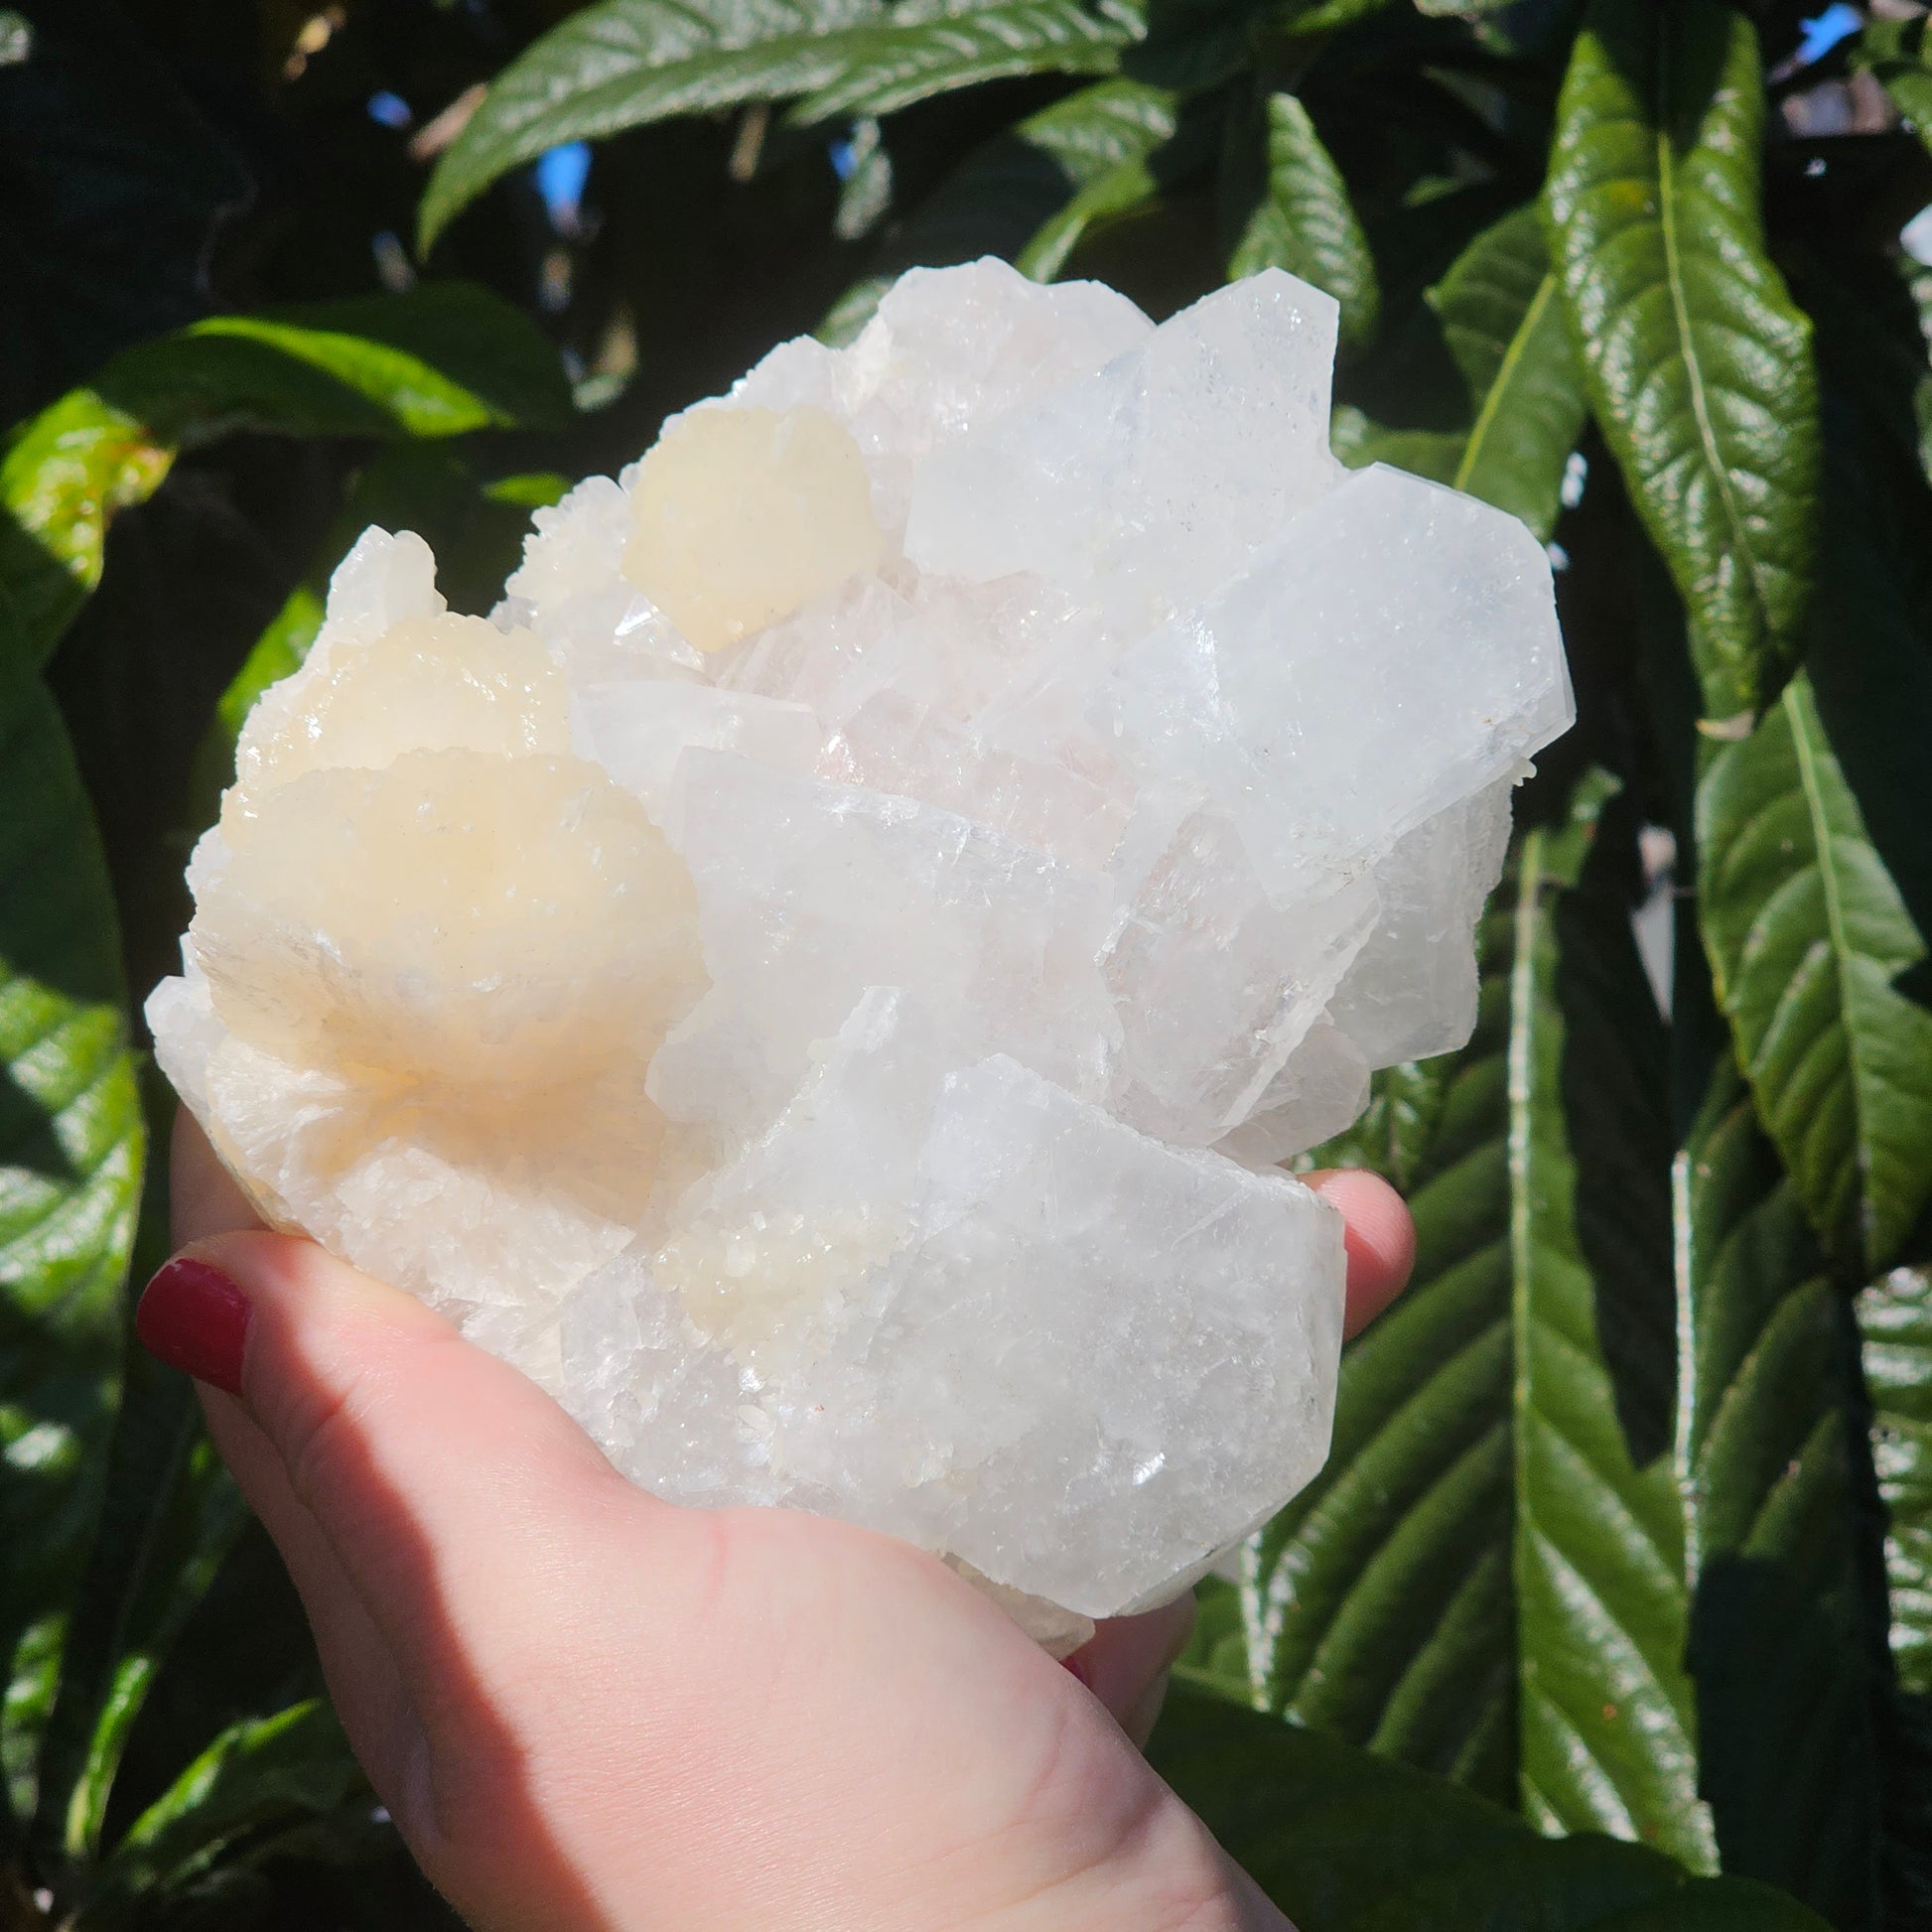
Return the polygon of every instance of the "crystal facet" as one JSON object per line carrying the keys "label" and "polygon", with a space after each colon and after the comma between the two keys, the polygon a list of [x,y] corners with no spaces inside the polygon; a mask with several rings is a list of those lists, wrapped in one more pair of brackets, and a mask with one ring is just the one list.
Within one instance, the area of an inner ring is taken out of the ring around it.
{"label": "crystal facet", "polygon": [[1474,1023],[1473,926],[1503,859],[1511,787],[1572,717],[1547,559],[1522,525],[1477,501],[1384,468],[1348,473],[1326,448],[1334,303],[1274,270],[1216,293],[1160,327],[1097,285],[1039,286],[987,261],[903,276],[850,349],[787,343],[725,395],[682,414],[640,462],[543,511],[492,622],[448,616],[421,540],[370,530],[338,573],[317,647],[250,717],[220,821],[196,850],[184,969],[149,1004],[161,1062],[262,1213],[420,1295],[558,1395],[629,1477],[677,1501],[787,1503],[851,1518],[936,1552],[1059,1650],[1089,1622],[1172,1596],[1314,1474],[1326,1452],[1341,1330],[1340,1218],[1279,1166],[1350,1122],[1374,1067],[1455,1046]]}

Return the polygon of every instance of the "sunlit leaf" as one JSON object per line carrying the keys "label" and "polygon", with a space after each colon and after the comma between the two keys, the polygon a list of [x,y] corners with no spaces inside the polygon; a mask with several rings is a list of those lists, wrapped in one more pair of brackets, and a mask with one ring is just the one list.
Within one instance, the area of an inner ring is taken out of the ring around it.
{"label": "sunlit leaf", "polygon": [[1356,345],[1374,337],[1380,300],[1374,259],[1342,176],[1302,101],[1292,93],[1275,92],[1262,105],[1262,189],[1229,260],[1229,277],[1238,278],[1271,266],[1281,268],[1326,291],[1341,304],[1343,341]]}
{"label": "sunlit leaf", "polygon": [[148,498],[166,477],[175,453],[142,424],[89,389],[66,395],[26,425],[0,459],[0,585],[14,621],[0,630],[0,644],[11,654],[10,663],[25,672],[42,665],[78,608],[100,580],[107,523],[117,510]]}
{"label": "sunlit leaf", "polygon": [[1510,1142],[1515,1353],[1515,1576],[1523,1807],[1549,1833],[1595,1829],[1667,1850],[1693,1871],[1718,1868],[1711,1817],[1700,1800],[1695,1689],[1685,1669],[1687,1606],[1682,1507],[1672,1455],[1676,1362],[1670,1208],[1669,1054],[1664,1029],[1635,947],[1623,880],[1637,871],[1633,828],[1625,812],[1601,816],[1609,787],[1593,775],[1580,784],[1568,822],[1527,833],[1517,865],[1511,1002]]}
{"label": "sunlit leaf", "polygon": [[133,1236],[143,1151],[142,1121],[125,1028],[118,934],[104,866],[59,714],[37,681],[10,674],[0,680],[0,771],[6,772],[6,810],[0,814],[0,1762],[16,1814],[31,1815],[36,1795],[36,1751],[53,1705],[73,1589],[81,1577],[102,1483],[121,1355],[121,1287]]}
{"label": "sunlit leaf", "polygon": [[107,527],[115,513],[154,494],[180,449],[242,429],[298,435],[444,438],[490,428],[555,425],[571,413],[569,393],[555,349],[527,317],[482,289],[449,283],[423,286],[405,295],[312,305],[271,317],[218,316],[126,351],[101,370],[90,387],[66,395],[25,426],[0,460],[0,604],[13,612],[12,641],[30,667],[43,664],[80,605],[99,582]]}
{"label": "sunlit leaf", "polygon": [[99,1869],[69,1921],[75,1932],[116,1932],[140,1913],[202,1878],[229,1850],[256,1838],[334,1814],[366,1789],[334,1713],[322,1702],[298,1705],[271,1718],[240,1723],[220,1735],[133,1825]]}
{"label": "sunlit leaf", "polygon": [[1567,466],[1584,427],[1586,408],[1582,374],[1565,319],[1540,215],[1532,205],[1501,220],[1476,238],[1428,297],[1469,393],[1474,416],[1448,482],[1517,515],[1546,541],[1556,526]]}
{"label": "sunlit leaf", "polygon": [[1895,1268],[1860,1295],[1858,1306],[1864,1378],[1872,1406],[1872,1457],[1887,1518],[1885,1553],[1891,1611],[1890,1643],[1901,1686],[1910,1697],[1932,1701],[1932,1268]]}
{"label": "sunlit leaf", "polygon": [[976,6],[886,9],[876,0],[605,0],[568,18],[509,65],[439,164],[422,202],[418,231],[426,249],[461,209],[502,175],[562,142],[602,138],[627,128],[754,99],[805,98],[799,117],[816,120],[850,113],[881,115],[929,95],[997,78],[1035,72],[1106,72],[1146,27],[1134,10],[1084,6],[1080,0],[992,0]]}
{"label": "sunlit leaf", "polygon": [[1242,1661],[1253,1701],[1303,1723],[1513,1799],[1516,1779],[1513,1613],[1510,1578],[1512,1459],[1507,1064],[1510,919],[1505,906],[1485,920],[1480,1018],[1471,1044],[1453,1058],[1378,1074],[1371,1113],[1348,1135],[1313,1154],[1320,1165],[1370,1165],[1403,1184],[1419,1229],[1416,1273],[1404,1298],[1345,1350],[1331,1452],[1323,1471],[1242,1552]]}
{"label": "sunlit leaf", "polygon": [[1337,410],[1334,442],[1338,454],[1351,465],[1386,462],[1469,491],[1520,517],[1540,537],[1549,540],[1559,517],[1566,475],[1587,416],[1583,375],[1560,299],[1540,209],[1530,203],[1480,230],[1426,296],[1427,312],[1440,333],[1444,382],[1458,387],[1456,428],[1401,430],[1374,423],[1359,410]]}
{"label": "sunlit leaf", "polygon": [[1718,989],[1762,1117],[1817,1228],[1835,1243],[1861,1249],[1874,1266],[1887,1261],[1932,1195],[1932,1015],[1897,988],[1900,976],[1925,957],[1926,947],[1876,850],[1823,728],[1808,679],[1794,680],[1748,738],[1716,751],[1698,788],[1698,835],[1705,862],[1698,910]]}
{"label": "sunlit leaf", "polygon": [[1678,1464],[1685,1495],[1687,1560],[1694,1590],[1689,1661],[1698,1686],[1702,1793],[1712,1808],[1724,1866],[1781,1884],[1841,1926],[1871,1923],[1878,1824],[1870,1720],[1873,1692],[1856,1542],[1856,1488],[1848,1439],[1852,1357],[1847,1309],[1825,1273],[1793,1183],[1781,1173],[1733,1066],[1721,1059],[1702,1113],[1676,1166],[1675,1212],[1680,1332]]}
{"label": "sunlit leaf", "polygon": [[1754,28],[1742,13],[1720,0],[1591,0],[1565,79],[1547,188],[1558,272],[1586,365],[1592,403],[1638,506],[1688,602],[1707,717],[1720,721],[1762,710],[1793,665],[1812,579],[1819,465],[1818,401],[1808,320],[1796,309],[1764,247],[1759,192],[1764,90]]}
{"label": "sunlit leaf", "polygon": [[244,427],[301,435],[371,434],[439,438],[494,427],[555,426],[571,416],[570,392],[555,348],[525,315],[483,289],[461,283],[424,284],[408,293],[313,304],[261,316],[216,316],[121,354],[96,377],[95,387],[165,440],[189,445]]}
{"label": "sunlit leaf", "polygon": [[163,1662],[247,1519],[245,1507],[206,1436],[197,1399],[187,1379],[139,1355],[129,1366],[92,1555],[81,1583],[65,1656],[60,1693],[42,1749],[37,1836],[50,1869],[79,1872],[98,1851],[109,1798],[127,1741]]}

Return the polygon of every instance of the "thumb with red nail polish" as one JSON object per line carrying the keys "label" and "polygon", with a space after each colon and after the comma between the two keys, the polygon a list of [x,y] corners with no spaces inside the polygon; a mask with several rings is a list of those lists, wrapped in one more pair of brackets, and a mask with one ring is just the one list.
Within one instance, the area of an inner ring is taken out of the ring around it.
{"label": "thumb with red nail polish", "polygon": [[135,1320],[137,1338],[155,1358],[232,1396],[241,1394],[243,1361],[251,1311],[249,1301],[232,1279],[214,1265],[188,1254],[171,1260],[158,1271],[141,1298]]}

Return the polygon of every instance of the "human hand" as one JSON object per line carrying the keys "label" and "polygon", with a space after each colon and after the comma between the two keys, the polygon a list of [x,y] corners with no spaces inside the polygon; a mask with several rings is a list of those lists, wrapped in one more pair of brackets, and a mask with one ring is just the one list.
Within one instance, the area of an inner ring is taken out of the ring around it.
{"label": "human hand", "polygon": [[[913,1548],[844,1523],[776,1509],[683,1510],[629,1485],[551,1398],[406,1296],[361,1276],[304,1239],[263,1232],[185,1112],[175,1145],[175,1233],[187,1247],[150,1285],[136,1322],[151,1352],[201,1378],[209,1427],[236,1479],[279,1547],[311,1619],[334,1702],[370,1781],[426,1873],[479,1932],[712,1932],[713,1927],[839,1932],[1253,1932],[1287,1924],[1139,1755],[1192,1604],[1107,1624],[1062,1670],[945,1566]],[[1318,1180],[1348,1220],[1348,1330],[1355,1331],[1400,1292],[1413,1256],[1413,1228],[1398,1196],[1373,1175],[1342,1173]]]}

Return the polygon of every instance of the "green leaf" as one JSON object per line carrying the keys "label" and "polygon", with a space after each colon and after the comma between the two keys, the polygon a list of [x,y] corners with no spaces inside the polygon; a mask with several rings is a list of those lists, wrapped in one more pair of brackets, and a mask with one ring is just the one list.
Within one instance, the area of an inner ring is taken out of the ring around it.
{"label": "green leaf", "polygon": [[438,165],[420,206],[419,242],[426,251],[455,215],[494,181],[561,142],[602,138],[630,127],[746,101],[806,95],[799,118],[822,118],[841,113],[879,115],[938,92],[1002,76],[1047,71],[1105,71],[1144,27],[1131,10],[1111,15],[1068,0],[992,0],[992,4],[890,13],[873,0],[606,0],[565,20],[506,68]]}
{"label": "green leaf", "polygon": [[1085,86],[1017,123],[1013,132],[1030,149],[1051,159],[1068,187],[1087,187],[1122,162],[1151,151],[1173,134],[1178,103],[1174,90],[1116,76]]}
{"label": "green leaf", "polygon": [[1625,887],[1637,868],[1629,813],[1602,814],[1614,785],[1597,773],[1580,784],[1568,822],[1527,833],[1485,923],[1481,1014],[1472,1043],[1453,1059],[1380,1074],[1365,1120],[1311,1160],[1373,1167],[1405,1186],[1418,1224],[1418,1267],[1409,1294],[1345,1352],[1332,1453],[1321,1475],[1243,1551],[1240,1645],[1224,1630],[1192,1658],[1196,1672],[1224,1683],[1245,1667],[1248,1698],[1306,1725],[1518,1801],[1545,1830],[1604,1830],[1667,1850],[1691,1869],[1716,1868],[1711,1820],[1699,1802],[1694,1689],[1682,1666],[1687,1627],[1681,1501],[1672,1452],[1674,1338],[1668,1061],[1662,1023],[1634,948]]}
{"label": "green leaf", "polygon": [[1890,1606],[1890,1645],[1900,1687],[1912,1698],[1932,1701],[1932,1268],[1897,1268],[1863,1292],[1857,1304],[1864,1380],[1870,1398],[1872,1456],[1887,1521],[1884,1550]]}
{"label": "green leaf", "polygon": [[1562,307],[1540,211],[1531,204],[1477,235],[1428,297],[1467,389],[1474,415],[1448,482],[1519,517],[1546,543],[1557,525],[1566,468],[1584,429],[1586,406],[1582,373]]}
{"label": "green leaf", "polygon": [[1177,1684],[1150,1746],[1149,1758],[1302,1932],[1416,1932],[1416,1928],[1475,1928],[1495,1932],[1823,1932],[1823,1921],[1788,1897],[1744,1879],[1694,1877],[1660,1852],[1587,1834],[1556,1841],[1538,1837],[1520,1818],[1448,1782]]}
{"label": "green leaf", "polygon": [[16,1812],[32,1813],[37,1748],[53,1703],[70,1600],[84,1561],[104,1470],[122,1344],[121,1285],[133,1239],[144,1138],[133,1065],[126,1040],[118,936],[104,864],[59,713],[39,683],[0,668],[0,770],[6,773],[6,809],[0,816],[0,1765]]}
{"label": "green leaf", "polygon": [[116,1429],[99,1525],[67,1647],[60,1694],[43,1747],[37,1839],[45,1850],[45,1869],[78,1868],[97,1854],[109,1797],[121,1757],[156,1675],[247,1519],[245,1507],[205,1434],[197,1398],[189,1381],[137,1354],[131,1363]]}
{"label": "green leaf", "polygon": [[1707,716],[1720,721],[1763,710],[1790,671],[1811,584],[1819,462],[1818,402],[1809,329],[1765,251],[1758,192],[1764,94],[1755,33],[1747,18],[1721,0],[1591,0],[1563,87],[1547,191],[1559,276],[1586,366],[1592,404],[1646,523],[1669,562],[1693,617],[1693,639]]}
{"label": "green leaf", "polygon": [[1343,343],[1360,346],[1376,333],[1380,298],[1374,259],[1340,171],[1324,146],[1306,107],[1293,93],[1275,92],[1261,105],[1264,187],[1228,262],[1230,280],[1278,266],[1326,291],[1341,304]]}
{"label": "green leaf", "polygon": [[1144,157],[1124,161],[1077,194],[1063,209],[1045,223],[1015,263],[1023,273],[1040,281],[1051,281],[1059,275],[1075,247],[1095,223],[1143,206],[1159,197],[1162,186]]}
{"label": "green leaf", "polygon": [[1248,1675],[1247,1647],[1242,1628],[1242,1609],[1239,1590],[1224,1577],[1215,1573],[1195,1585],[1195,1619],[1186,1647],[1172,1667],[1173,1681],[1190,1685],[1228,1701],[1244,1705],[1251,1702],[1252,1690]]}
{"label": "green leaf", "polygon": [[1598,1830],[1666,1850],[1693,1871],[1718,1868],[1711,1817],[1699,1800],[1695,1693],[1683,1664],[1688,1624],[1681,1502],[1671,1450],[1676,1361],[1670,1208],[1670,1066],[1665,1031],[1635,947],[1622,872],[1640,878],[1628,813],[1603,810],[1611,785],[1594,773],[1581,783],[1568,822],[1526,834],[1517,868],[1510,1075],[1516,1500],[1514,1560],[1524,1810],[1547,1833]]}
{"label": "green leaf", "polygon": [[1445,414],[1458,421],[1458,428],[1391,429],[1356,409],[1336,410],[1333,440],[1338,455],[1353,466],[1382,461],[1466,490],[1519,517],[1546,542],[1556,526],[1568,464],[1587,415],[1583,376],[1549,259],[1549,245],[1539,207],[1528,203],[1478,231],[1425,297],[1424,315],[1388,348],[1412,384],[1423,371],[1436,371],[1435,387],[1455,392]]}
{"label": "green leaf", "polygon": [[1866,21],[1854,55],[1858,65],[1875,74],[1921,142],[1932,148],[1932,63],[1928,63],[1924,15],[1901,19],[1874,19]]}
{"label": "green leaf", "polygon": [[1468,439],[1459,431],[1394,429],[1376,421],[1355,405],[1339,404],[1332,413],[1330,432],[1331,448],[1338,459],[1354,469],[1381,462],[1445,484],[1451,483]]}
{"label": "green leaf", "polygon": [[216,316],[116,356],[95,380],[97,389],[167,442],[195,444],[241,428],[301,435],[396,435],[438,439],[494,427],[560,426],[573,415],[569,388],[555,347],[523,313],[483,288],[455,282],[423,285],[406,293],[298,306],[259,316]]}
{"label": "green leaf", "polygon": [[1906,122],[1928,148],[1932,148],[1932,72],[1920,66],[1898,66],[1878,69],[1878,76]]}
{"label": "green leaf", "polygon": [[1077,188],[1038,228],[1015,261],[1022,272],[1044,282],[1060,276],[1080,242],[1109,218],[1146,207],[1210,166],[1221,139],[1218,110],[1210,103],[1182,102],[1174,92],[1134,82],[1112,82],[1087,91],[1099,95],[1103,87],[1116,89],[1093,106],[1107,118],[1099,124],[1097,112],[1049,123],[1036,133]]}
{"label": "green leaf", "polygon": [[862,277],[848,286],[825,313],[813,333],[816,339],[830,347],[844,348],[856,341],[875,314],[894,281],[894,276],[873,274]]}
{"label": "green leaf", "polygon": [[1882,1548],[1891,1679],[1885,1687],[1880,1736],[1885,1804],[1885,1924],[1918,1924],[1932,1911],[1932,1269],[1918,1267],[1893,1270],[1860,1294],[1856,1306],[1864,1385],[1870,1406],[1869,1447],[1883,1518]]}
{"label": "green leaf", "polygon": [[0,604],[10,608],[14,621],[0,637],[11,664],[27,671],[43,665],[71,619],[100,580],[106,525],[116,510],[147,499],[165,479],[175,455],[135,419],[84,388],[62,397],[18,431],[0,461]]}
{"label": "green leaf", "polygon": [[114,1932],[145,1908],[203,1877],[230,1849],[255,1837],[331,1816],[364,1790],[361,1775],[328,1704],[314,1700],[267,1719],[240,1723],[221,1734],[135,1823],[109,1857],[69,1922],[75,1932]]}
{"label": "green leaf", "polygon": [[1392,6],[1395,0],[1302,0],[1289,11],[1286,25],[1289,31],[1297,35],[1312,36],[1332,32]]}
{"label": "green leaf", "polygon": [[1863,1253],[1874,1267],[1888,1261],[1932,1195],[1932,1016],[1897,989],[1899,976],[1926,956],[1924,944],[1866,832],[1863,816],[1823,729],[1808,680],[1795,679],[1746,740],[1721,747],[1711,759],[1698,791],[1698,841],[1704,864],[1698,908],[1719,994],[1758,1106],[1816,1228],[1835,1246]]}
{"label": "green leaf", "polygon": [[1674,1168],[1680,1353],[1677,1461],[1685,1496],[1688,1569],[1694,1590],[1689,1661],[1698,1686],[1703,1794],[1712,1807],[1724,1866],[1782,1885],[1843,1927],[1870,1924],[1877,1824],[1870,1718],[1873,1685],[1866,1652],[1847,1405],[1853,1370],[1848,1308],[1824,1273],[1796,1192],[1765,1140],[1733,1065],[1722,1058],[1701,1114]]}
{"label": "green leaf", "polygon": [[1054,274],[1094,215],[1091,202],[1067,222],[1068,207],[1116,171],[1135,168],[1173,136],[1178,118],[1177,96],[1170,89],[1116,76],[1078,90],[1019,122],[977,150],[895,229],[873,272],[847,290],[819,328],[820,339],[842,345],[855,339],[889,286],[892,274],[915,265],[936,266],[972,260],[989,253],[1019,262],[1033,275]]}
{"label": "green leaf", "polygon": [[250,428],[288,434],[443,438],[497,427],[541,427],[565,421],[572,409],[557,352],[527,317],[484,290],[454,283],[423,286],[405,295],[311,305],[261,317],[214,317],[126,351],[99,373],[93,386],[64,396],[21,430],[0,461],[0,608],[11,606],[24,663],[39,667],[100,578],[106,528],[117,510],[148,499],[166,477],[178,448]]}
{"label": "green leaf", "polygon": [[754,99],[781,97],[833,79],[842,69],[852,28],[886,18],[879,0],[607,0],[574,13],[502,69],[432,175],[419,208],[418,241],[424,253],[456,214],[498,178],[561,143],[601,138],[650,121]]}
{"label": "green leaf", "polygon": [[1311,1156],[1316,1165],[1370,1165],[1404,1185],[1419,1232],[1416,1270],[1404,1298],[1344,1351],[1331,1455],[1319,1476],[1242,1551],[1241,1608],[1252,1700],[1309,1725],[1513,1798],[1515,1783],[1514,1654],[1510,1592],[1510,1301],[1506,1079],[1509,914],[1493,909],[1484,924],[1481,1012],[1471,1044],[1451,1059],[1380,1073],[1370,1114],[1348,1135]]}
{"label": "green leaf", "polygon": [[835,76],[816,84],[791,111],[795,122],[814,123],[844,115],[885,115],[936,94],[999,79],[1045,72],[1078,73],[1107,72],[1118,67],[1122,50],[1145,35],[1145,25],[1136,8],[1120,3],[1090,7],[1084,0],[983,0],[920,19],[903,8],[891,24],[857,30]]}

